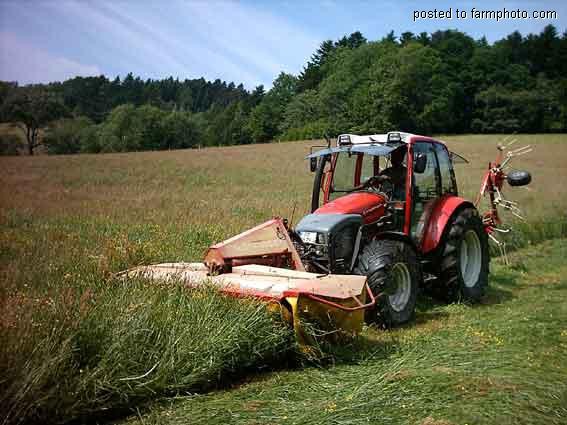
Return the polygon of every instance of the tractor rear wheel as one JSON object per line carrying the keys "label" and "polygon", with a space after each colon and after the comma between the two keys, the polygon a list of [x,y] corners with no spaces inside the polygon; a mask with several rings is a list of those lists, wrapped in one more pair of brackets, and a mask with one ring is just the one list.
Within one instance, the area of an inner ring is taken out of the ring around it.
{"label": "tractor rear wheel", "polygon": [[377,299],[377,305],[375,309],[368,311],[366,319],[370,322],[378,322],[387,327],[399,325],[409,321],[413,316],[415,308],[421,272],[415,251],[409,244],[400,241],[390,240],[372,240],[364,248],[359,257],[357,266],[354,271],[357,274],[367,276],[368,285]]}
{"label": "tractor rear wheel", "polygon": [[488,243],[488,238],[481,220],[476,209],[472,208],[465,208],[456,214],[448,224],[440,265],[440,271],[441,289],[448,300],[461,300],[471,302],[478,302],[484,294],[488,285],[489,263],[490,259]]}

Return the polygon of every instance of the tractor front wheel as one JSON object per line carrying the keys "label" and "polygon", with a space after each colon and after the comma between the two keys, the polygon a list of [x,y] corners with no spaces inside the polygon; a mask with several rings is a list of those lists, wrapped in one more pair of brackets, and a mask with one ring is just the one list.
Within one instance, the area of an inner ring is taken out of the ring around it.
{"label": "tractor front wheel", "polygon": [[419,283],[421,274],[417,256],[413,248],[408,244],[400,241],[390,240],[372,240],[365,247],[359,257],[355,273],[367,276],[368,285],[377,299],[377,307],[367,313],[367,321],[378,322],[387,327],[399,325],[409,321],[413,316],[415,308]]}
{"label": "tractor front wheel", "polygon": [[448,225],[440,266],[440,274],[441,285],[446,297],[450,300],[461,300],[471,302],[479,302],[488,285],[489,263],[489,255],[488,238],[481,220],[476,209],[466,208],[456,214],[451,220]]}

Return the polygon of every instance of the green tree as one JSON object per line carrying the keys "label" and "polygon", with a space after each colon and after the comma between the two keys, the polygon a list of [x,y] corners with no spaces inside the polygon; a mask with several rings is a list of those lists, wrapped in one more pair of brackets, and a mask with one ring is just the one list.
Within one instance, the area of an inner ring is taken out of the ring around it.
{"label": "green tree", "polygon": [[180,149],[200,146],[203,141],[203,136],[198,125],[195,121],[190,113],[181,111],[173,111],[162,118],[161,127],[163,131],[161,139],[160,149]]}
{"label": "green tree", "polygon": [[[492,86],[476,95],[476,116],[473,122],[473,130],[481,132],[495,132],[499,133],[518,132],[533,132],[545,130],[546,112],[553,101],[551,93],[542,87],[538,90],[517,90],[513,91],[501,86]],[[546,121],[550,122],[550,116]]]}
{"label": "green tree", "polygon": [[15,82],[8,82],[0,81],[0,104],[1,106],[8,97],[12,91],[18,87],[17,83]]}
{"label": "green tree", "polygon": [[382,81],[385,76],[381,74],[380,61],[388,62],[385,58],[391,57],[397,49],[397,45],[387,42],[372,42],[355,49],[341,49],[334,54],[332,58],[326,65],[329,69],[329,75],[322,83],[318,91],[318,107],[321,112],[320,116],[329,123],[328,134],[333,135],[345,132],[362,132],[383,130],[383,125],[376,122],[382,117],[375,114],[376,110],[375,106],[376,98],[369,95],[369,90],[373,82]]}
{"label": "green tree", "polygon": [[84,128],[80,131],[79,136],[80,152],[85,153],[98,153],[103,152],[104,148],[104,142],[101,136],[101,131],[103,127],[103,124],[96,124]]}
{"label": "green tree", "polygon": [[416,41],[416,39],[415,35],[411,32],[407,31],[402,33],[400,39],[400,43],[401,45],[405,45],[413,41]]}
{"label": "green tree", "polygon": [[137,130],[140,134],[140,150],[157,150],[162,148],[162,142],[164,131],[162,125],[163,119],[167,114],[167,112],[155,106],[149,105],[143,105],[143,106],[136,108],[132,122],[137,126]]}
{"label": "green tree", "polygon": [[193,96],[193,92],[190,86],[186,86],[180,89],[177,103],[180,110],[189,112],[193,110],[193,104],[194,100]]}
{"label": "green tree", "polygon": [[397,42],[396,39],[395,33],[392,29],[386,36],[383,40],[384,41],[394,44]]}
{"label": "green tree", "polygon": [[18,155],[19,151],[19,148],[21,144],[21,139],[16,134],[10,133],[6,133],[4,134],[0,134],[0,155]]}
{"label": "green tree", "polygon": [[429,45],[431,40],[430,39],[429,34],[426,32],[422,32],[416,37],[416,41],[421,44],[425,46]]}
{"label": "green tree", "polygon": [[22,130],[26,138],[27,150],[30,156],[34,154],[34,149],[41,144],[40,134],[40,130],[51,122],[63,116],[66,111],[62,101],[52,92],[43,86],[26,86],[12,90],[2,105],[2,115],[5,120],[13,122]]}
{"label": "green tree", "polygon": [[263,98],[259,105],[251,111],[248,123],[247,130],[250,134],[254,142],[266,142],[273,139],[278,133],[278,128],[284,117],[284,112],[287,105],[296,93],[297,81],[297,77],[281,72],[275,81],[272,88]]}
{"label": "green tree", "polygon": [[326,40],[320,44],[320,45],[316,52],[312,56],[310,60],[299,75],[297,87],[298,92],[302,92],[306,90],[315,89],[321,82],[325,76],[324,72],[322,68],[325,63],[332,53],[335,51],[336,47],[332,40]]}
{"label": "green tree", "polygon": [[143,139],[143,129],[134,105],[130,104],[126,104],[115,107],[110,113],[100,130],[101,148],[101,152],[121,152],[136,151],[142,149]]}
{"label": "green tree", "polygon": [[48,149],[48,153],[53,154],[71,154],[81,152],[81,132],[86,128],[93,124],[89,118],[85,117],[79,117],[77,118],[63,118],[52,123],[46,131],[44,142]]}
{"label": "green tree", "polygon": [[281,134],[289,131],[292,129],[297,129],[305,126],[321,117],[318,94],[315,90],[308,90],[293,97],[293,98],[286,106],[282,122],[280,123],[279,130]]}

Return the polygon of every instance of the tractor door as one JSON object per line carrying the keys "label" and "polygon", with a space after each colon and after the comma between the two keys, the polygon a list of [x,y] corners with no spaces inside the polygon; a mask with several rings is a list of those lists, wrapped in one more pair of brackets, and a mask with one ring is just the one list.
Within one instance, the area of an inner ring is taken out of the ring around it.
{"label": "tractor door", "polygon": [[441,179],[441,195],[449,194],[457,196],[458,192],[456,180],[452,162],[450,158],[449,153],[447,149],[444,145],[439,143],[434,144],[435,151],[439,166],[439,170]]}
{"label": "tractor door", "polygon": [[426,155],[426,167],[422,173],[413,172],[412,180],[411,227],[410,233],[412,237],[418,239],[424,224],[424,213],[427,209],[432,207],[433,202],[441,195],[442,188],[441,183],[441,178],[438,161],[435,152],[434,143],[426,142],[417,142],[413,144],[413,153],[414,165],[419,155]]}

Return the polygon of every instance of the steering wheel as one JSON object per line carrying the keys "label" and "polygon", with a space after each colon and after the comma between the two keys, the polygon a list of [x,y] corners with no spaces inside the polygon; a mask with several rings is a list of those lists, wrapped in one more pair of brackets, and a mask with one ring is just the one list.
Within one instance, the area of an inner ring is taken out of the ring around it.
{"label": "steering wheel", "polygon": [[391,178],[389,176],[385,175],[377,175],[379,176],[374,176],[368,179],[363,185],[365,187],[375,187],[380,186],[384,183],[387,182],[391,182]]}
{"label": "steering wheel", "polygon": [[379,192],[383,192],[382,187],[383,183],[391,181],[390,177],[385,175],[380,175],[374,176],[368,179],[363,183],[356,187],[355,187],[348,191],[349,193],[352,192],[362,190],[369,188],[375,189],[379,189]]}

